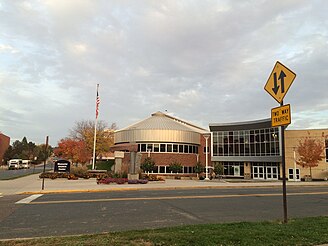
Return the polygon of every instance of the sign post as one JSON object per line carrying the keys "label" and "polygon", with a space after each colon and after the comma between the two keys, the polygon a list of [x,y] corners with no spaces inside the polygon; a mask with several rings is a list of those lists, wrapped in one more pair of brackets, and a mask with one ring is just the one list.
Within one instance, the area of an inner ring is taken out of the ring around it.
{"label": "sign post", "polygon": [[45,152],[45,156],[43,170],[43,171],[42,187],[41,187],[43,191],[44,189],[44,181],[45,177],[44,179],[45,169],[46,163],[48,156],[48,144],[49,136],[46,136]]}
{"label": "sign post", "polygon": [[287,208],[287,202],[286,179],[286,173],[285,150],[285,126],[291,123],[290,105],[284,105],[283,100],[289,88],[293,82],[296,76],[296,74],[281,63],[277,61],[270,75],[264,88],[280,105],[280,107],[271,109],[271,117],[272,127],[280,126],[281,138],[281,145],[282,167],[283,195],[283,205],[284,219],[284,223],[288,223]]}

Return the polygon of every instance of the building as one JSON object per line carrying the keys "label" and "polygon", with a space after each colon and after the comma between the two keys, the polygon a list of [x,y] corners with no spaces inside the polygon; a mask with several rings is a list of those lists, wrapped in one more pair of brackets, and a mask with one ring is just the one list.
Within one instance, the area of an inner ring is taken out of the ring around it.
{"label": "building", "polygon": [[301,166],[296,164],[295,159],[298,159],[297,147],[300,141],[302,141],[306,138],[313,138],[322,143],[324,147],[323,160],[319,162],[317,167],[312,167],[312,178],[320,180],[328,178],[328,129],[311,129],[307,130],[285,130],[285,137],[286,138],[285,145],[286,175],[288,180],[292,180],[299,181],[300,179],[304,179],[305,176],[310,174],[309,168],[304,168]]}
{"label": "building", "polygon": [[[159,173],[163,174],[172,173],[169,169],[169,165],[174,162],[180,163],[183,167],[183,173],[189,174],[194,172],[193,168],[199,160],[204,166],[206,161],[205,152],[206,140],[203,136],[209,136],[209,131],[193,124],[161,112],[156,112],[149,117],[139,122],[120,130],[115,131],[114,136],[114,145],[112,149],[114,151],[121,151],[125,152],[123,159],[123,164],[129,165],[132,157],[131,152],[141,153],[141,163],[146,157],[150,157],[155,161],[156,167],[155,173]],[[208,149],[209,150],[210,143],[208,139]],[[208,153],[208,161],[209,157],[210,153]]]}
{"label": "building", "polygon": [[[212,136],[211,147],[211,161],[215,163],[221,163],[224,167],[224,176],[237,178],[271,180],[277,180],[282,177],[280,134],[280,127],[271,127],[271,119],[265,119],[254,121],[222,124],[214,123],[209,125]],[[324,179],[328,177],[328,128],[321,130],[285,130],[285,155],[287,179],[296,181],[302,179],[309,174],[309,170],[295,164],[297,157],[296,152],[294,157],[294,152],[300,140],[306,137],[313,137],[322,142],[325,146],[325,158],[320,162],[318,167],[312,168],[313,179]]]}
{"label": "building", "polygon": [[267,179],[274,180],[278,179],[281,167],[280,166],[281,161],[279,141],[279,128],[271,128],[271,119],[267,119],[263,120],[245,122],[222,124],[210,124],[209,127],[212,134],[211,149],[212,154],[211,159],[213,163],[221,163],[225,169],[223,173],[225,177],[234,177],[251,179]]}
{"label": "building", "polygon": [[10,137],[7,136],[0,132],[0,165],[5,163],[2,162],[4,162],[3,160],[4,154],[8,148],[10,144]]}

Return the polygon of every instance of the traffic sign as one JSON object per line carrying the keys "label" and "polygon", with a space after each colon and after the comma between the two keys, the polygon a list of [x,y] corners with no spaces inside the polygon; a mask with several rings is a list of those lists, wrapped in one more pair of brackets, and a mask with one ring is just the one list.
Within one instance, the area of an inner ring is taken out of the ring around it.
{"label": "traffic sign", "polygon": [[264,88],[278,103],[281,103],[289,88],[293,82],[296,76],[296,74],[281,63],[277,61],[270,75]]}
{"label": "traffic sign", "polygon": [[291,117],[290,104],[288,104],[283,106],[271,109],[271,119],[272,127],[274,127],[288,125],[291,123]]}

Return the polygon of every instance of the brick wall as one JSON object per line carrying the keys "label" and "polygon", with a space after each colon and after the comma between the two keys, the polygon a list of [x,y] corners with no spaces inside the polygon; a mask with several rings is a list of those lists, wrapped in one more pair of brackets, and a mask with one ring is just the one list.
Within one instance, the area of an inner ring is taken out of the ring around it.
{"label": "brick wall", "polygon": [[[159,166],[168,166],[173,162],[175,161],[178,162],[183,166],[195,166],[195,165],[197,162],[197,155],[195,154],[166,153],[150,153],[150,157],[154,160],[156,165]],[[142,163],[144,159],[148,157],[148,153],[143,153],[142,156]]]}
{"label": "brick wall", "polygon": [[0,134],[0,164],[2,164],[2,162],[3,156],[5,152],[8,148],[10,143],[10,137],[7,136],[1,133]]}

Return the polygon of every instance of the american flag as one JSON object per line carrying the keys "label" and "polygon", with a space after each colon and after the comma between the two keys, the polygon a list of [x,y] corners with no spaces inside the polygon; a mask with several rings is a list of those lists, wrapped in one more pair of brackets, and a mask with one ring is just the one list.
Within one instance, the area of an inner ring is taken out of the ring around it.
{"label": "american flag", "polygon": [[97,89],[96,104],[96,120],[98,118],[99,110],[100,99],[98,91],[98,86],[100,85],[97,85]]}

